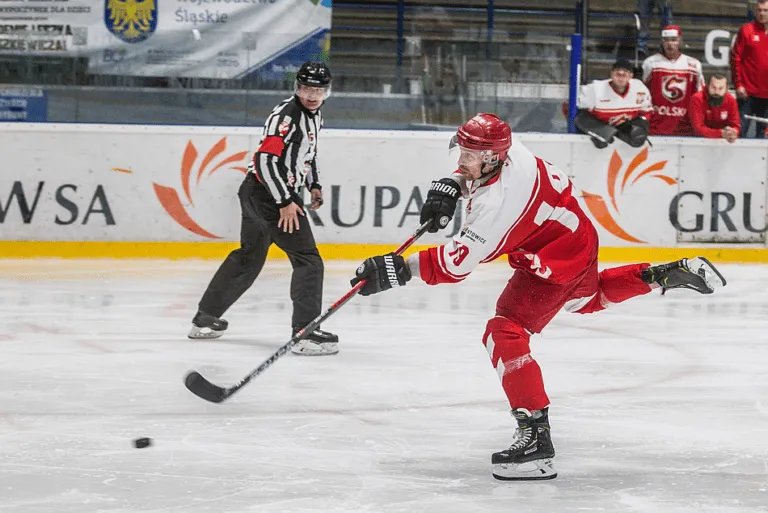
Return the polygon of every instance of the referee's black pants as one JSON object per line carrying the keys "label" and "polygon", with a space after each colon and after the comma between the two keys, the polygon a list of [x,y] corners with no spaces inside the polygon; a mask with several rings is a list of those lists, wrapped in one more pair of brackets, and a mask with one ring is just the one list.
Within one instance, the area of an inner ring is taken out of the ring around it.
{"label": "referee's black pants", "polygon": [[301,329],[321,313],[324,268],[307,216],[298,216],[300,229],[290,234],[278,228],[279,210],[266,188],[260,184],[252,173],[248,173],[238,192],[242,212],[240,248],[231,252],[218,269],[199,303],[200,310],[220,318],[228,309],[254,282],[263,268],[269,247],[274,243],[287,254],[293,268],[290,290],[290,296],[293,303],[292,328]]}

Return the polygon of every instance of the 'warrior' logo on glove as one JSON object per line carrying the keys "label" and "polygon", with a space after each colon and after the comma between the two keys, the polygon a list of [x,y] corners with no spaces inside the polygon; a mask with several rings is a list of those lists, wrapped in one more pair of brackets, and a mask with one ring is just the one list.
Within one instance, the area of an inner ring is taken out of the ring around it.
{"label": "'warrior' logo on glove", "polygon": [[449,184],[438,181],[433,181],[431,184],[430,191],[433,191],[445,194],[453,198],[457,198],[460,192],[460,190],[457,185],[453,184]]}
{"label": "'warrior' logo on glove", "polygon": [[391,286],[394,287],[399,286],[398,278],[394,263],[393,257],[390,255],[385,255],[384,258],[384,262],[385,264],[387,277]]}

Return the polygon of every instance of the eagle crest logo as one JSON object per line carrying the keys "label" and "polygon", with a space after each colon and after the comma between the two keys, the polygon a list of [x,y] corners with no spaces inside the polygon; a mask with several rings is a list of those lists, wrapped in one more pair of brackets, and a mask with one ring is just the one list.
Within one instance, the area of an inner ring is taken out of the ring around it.
{"label": "eagle crest logo", "polygon": [[157,25],[157,0],[105,0],[105,7],[104,18],[107,29],[118,38],[127,43],[138,43],[144,41],[155,32]]}

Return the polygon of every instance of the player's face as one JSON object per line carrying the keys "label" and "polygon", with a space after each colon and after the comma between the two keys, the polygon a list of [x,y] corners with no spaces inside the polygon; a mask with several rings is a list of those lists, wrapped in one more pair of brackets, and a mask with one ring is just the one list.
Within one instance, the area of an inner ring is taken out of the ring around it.
{"label": "player's face", "polygon": [[304,107],[313,111],[319,109],[325,99],[327,90],[321,87],[313,87],[302,85],[298,85],[296,93]]}
{"label": "player's face", "polygon": [[464,178],[468,180],[476,180],[482,177],[483,160],[480,151],[459,147],[460,152],[458,162],[459,171]]}
{"label": "player's face", "polygon": [[674,57],[679,55],[681,46],[680,37],[673,37],[671,38],[663,38],[663,43],[664,53],[669,57]]}
{"label": "player's face", "polygon": [[768,24],[768,2],[764,3],[758,4],[756,10],[756,17],[758,22],[764,24]]}
{"label": "player's face", "polygon": [[628,70],[620,68],[616,68],[611,73],[611,79],[615,86],[621,89],[625,89],[634,75]]}

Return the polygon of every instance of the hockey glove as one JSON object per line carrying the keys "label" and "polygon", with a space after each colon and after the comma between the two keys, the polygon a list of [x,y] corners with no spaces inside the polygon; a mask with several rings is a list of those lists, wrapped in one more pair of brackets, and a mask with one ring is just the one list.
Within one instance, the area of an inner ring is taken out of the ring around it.
{"label": "hockey glove", "polygon": [[353,287],[362,280],[366,280],[365,285],[360,289],[359,293],[364,296],[368,296],[374,294],[387,290],[391,288],[405,285],[412,277],[411,272],[402,256],[391,253],[385,255],[372,257],[365,260],[356,270],[356,277],[349,281]]}
{"label": "hockey glove", "polygon": [[444,178],[440,180],[432,182],[425,202],[421,210],[420,223],[423,224],[432,219],[432,224],[428,227],[428,232],[435,233],[439,230],[444,228],[448,225],[454,214],[458,200],[461,194],[461,188],[457,182],[449,178]]}

